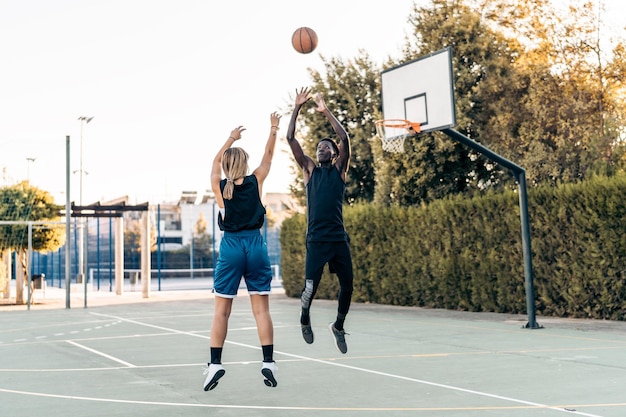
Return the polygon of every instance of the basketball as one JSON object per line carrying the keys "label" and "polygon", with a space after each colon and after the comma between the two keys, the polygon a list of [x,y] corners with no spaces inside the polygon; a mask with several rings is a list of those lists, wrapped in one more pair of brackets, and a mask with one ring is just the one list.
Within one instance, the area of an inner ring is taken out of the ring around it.
{"label": "basketball", "polygon": [[296,51],[302,54],[307,54],[312,52],[316,49],[318,41],[317,35],[315,31],[308,27],[301,27],[296,29],[292,36],[292,45]]}

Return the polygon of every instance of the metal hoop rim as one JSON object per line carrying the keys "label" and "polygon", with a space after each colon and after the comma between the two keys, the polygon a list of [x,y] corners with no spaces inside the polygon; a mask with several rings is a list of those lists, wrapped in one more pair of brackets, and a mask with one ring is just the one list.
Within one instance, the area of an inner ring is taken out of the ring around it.
{"label": "metal hoop rim", "polygon": [[382,126],[392,128],[408,128],[406,129],[412,128],[416,133],[420,133],[420,122],[412,122],[408,120],[404,119],[381,119],[374,122],[378,126]]}
{"label": "metal hoop rim", "polygon": [[411,123],[407,120],[403,119],[382,119],[380,120],[376,120],[375,123],[380,126],[390,127],[395,128],[402,128],[409,127]]}

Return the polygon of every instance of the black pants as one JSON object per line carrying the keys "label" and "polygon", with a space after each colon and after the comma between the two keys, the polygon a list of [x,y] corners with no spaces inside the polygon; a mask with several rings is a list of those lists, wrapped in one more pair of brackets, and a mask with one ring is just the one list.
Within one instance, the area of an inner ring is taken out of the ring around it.
{"label": "black pants", "polygon": [[302,308],[310,308],[311,303],[314,298],[320,283],[324,267],[328,262],[330,272],[337,274],[340,286],[338,298],[338,314],[344,317],[349,311],[353,289],[353,272],[352,261],[349,242],[345,241],[337,242],[307,242],[306,251],[305,278],[305,284],[301,296]]}

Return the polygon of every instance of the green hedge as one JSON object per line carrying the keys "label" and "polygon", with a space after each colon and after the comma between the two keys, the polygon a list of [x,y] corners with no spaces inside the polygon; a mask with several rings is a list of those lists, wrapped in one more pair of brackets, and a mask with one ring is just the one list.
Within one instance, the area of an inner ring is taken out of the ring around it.
{"label": "green hedge", "polygon": [[[346,228],[350,236],[355,276],[353,300],[359,302],[451,309],[456,310],[525,313],[526,307],[518,193],[512,191],[503,193],[488,192],[474,199],[450,198],[419,207],[383,207],[363,204],[344,208]],[[625,320],[626,286],[623,281],[626,275],[626,176],[608,178],[600,177],[583,183],[528,190],[536,312],[540,315]],[[283,285],[288,296],[299,297],[303,283],[306,223],[305,215],[297,214],[283,222],[280,236]],[[338,288],[337,279],[326,271],[316,297],[326,299],[336,299]]]}

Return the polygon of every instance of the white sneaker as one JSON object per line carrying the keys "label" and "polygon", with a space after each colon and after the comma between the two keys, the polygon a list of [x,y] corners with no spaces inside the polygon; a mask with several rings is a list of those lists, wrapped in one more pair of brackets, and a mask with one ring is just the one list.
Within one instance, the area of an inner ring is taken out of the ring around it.
{"label": "white sneaker", "polygon": [[277,367],[275,362],[263,362],[261,372],[265,379],[264,380],[265,385],[269,387],[276,387],[277,385],[276,375],[278,367]]}
{"label": "white sneaker", "polygon": [[218,380],[225,375],[225,370],[221,364],[210,364],[204,371],[204,375],[208,375],[207,376],[204,382],[204,391],[208,391],[214,389],[218,384]]}

